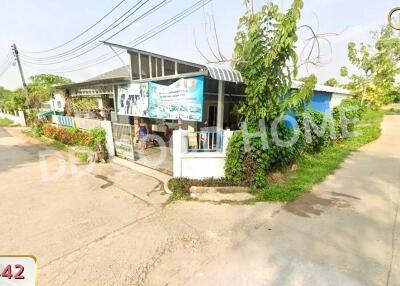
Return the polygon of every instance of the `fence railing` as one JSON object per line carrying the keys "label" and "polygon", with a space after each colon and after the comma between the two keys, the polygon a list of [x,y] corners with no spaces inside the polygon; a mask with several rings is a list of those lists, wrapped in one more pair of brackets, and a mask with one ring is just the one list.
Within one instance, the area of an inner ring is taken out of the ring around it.
{"label": "fence railing", "polygon": [[57,117],[58,121],[58,124],[63,126],[74,127],[75,127],[75,121],[73,117],[65,116],[59,116]]}
{"label": "fence railing", "polygon": [[197,132],[188,132],[187,136],[187,140],[188,152],[223,152],[224,136],[224,131],[199,131]]}

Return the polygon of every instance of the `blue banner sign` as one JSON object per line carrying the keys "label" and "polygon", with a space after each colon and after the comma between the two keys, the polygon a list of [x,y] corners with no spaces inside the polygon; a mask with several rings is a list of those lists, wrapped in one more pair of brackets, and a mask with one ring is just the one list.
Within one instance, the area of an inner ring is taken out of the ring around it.
{"label": "blue banner sign", "polygon": [[158,84],[151,82],[149,84],[149,118],[166,119],[170,119],[174,120],[179,119],[187,121],[202,121],[204,90],[204,77],[202,76],[191,78],[181,79],[168,86]]}

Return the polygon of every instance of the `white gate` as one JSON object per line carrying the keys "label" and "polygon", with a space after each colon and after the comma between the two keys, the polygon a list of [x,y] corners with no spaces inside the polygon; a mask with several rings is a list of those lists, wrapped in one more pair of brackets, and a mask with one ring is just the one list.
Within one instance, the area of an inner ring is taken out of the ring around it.
{"label": "white gate", "polygon": [[134,128],[132,125],[126,124],[114,123],[113,121],[112,125],[113,133],[113,138],[115,147],[116,155],[130,160],[134,160]]}

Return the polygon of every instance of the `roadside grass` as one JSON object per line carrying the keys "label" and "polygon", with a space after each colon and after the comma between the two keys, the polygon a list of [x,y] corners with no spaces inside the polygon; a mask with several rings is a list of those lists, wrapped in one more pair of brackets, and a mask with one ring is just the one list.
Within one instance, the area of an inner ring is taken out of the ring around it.
{"label": "roadside grass", "polygon": [[340,142],[335,142],[331,144],[318,154],[305,154],[298,159],[297,164],[297,170],[293,172],[287,171],[283,173],[283,177],[280,182],[272,183],[266,188],[259,190],[252,190],[256,196],[258,201],[292,201],[310,190],[312,186],[323,181],[326,177],[334,172],[338,168],[348,155],[362,146],[377,139],[382,131],[380,126],[385,112],[378,110],[367,110],[356,127],[356,131],[361,133],[357,136],[349,138]]}
{"label": "roadside grass", "polygon": [[[351,137],[341,141],[333,142],[319,153],[312,154],[306,153],[299,157],[296,163],[297,167],[295,171],[289,169],[280,171],[282,172],[279,180],[270,179],[268,183],[268,187],[259,190],[254,189],[250,192],[256,196],[256,201],[274,201],[289,202],[310,191],[313,186],[323,181],[326,177],[334,172],[350,154],[364,145],[376,140],[380,136],[381,130],[381,123],[386,111],[368,109],[363,115],[361,119],[356,126],[355,132],[359,132],[357,136]],[[233,184],[224,179],[218,179],[192,180],[185,178],[173,178],[168,183],[168,188],[174,192],[168,199],[167,203],[179,200],[192,200],[189,190],[191,186],[228,186]]]}
{"label": "roadside grass", "polygon": [[6,127],[11,125],[12,124],[14,123],[10,120],[6,118],[0,118],[0,127]]}
{"label": "roadside grass", "polygon": [[76,151],[75,153],[75,157],[79,159],[81,161],[79,162],[86,163],[87,163],[89,159],[89,154],[86,152],[80,152]]}
{"label": "roadside grass", "polygon": [[190,186],[211,187],[217,187],[234,186],[238,185],[226,179],[222,178],[209,178],[202,180],[183,178],[171,178],[168,183],[168,188],[173,191],[169,198],[167,202],[168,203],[179,200],[195,200],[190,197]]}
{"label": "roadside grass", "polygon": [[65,151],[69,150],[68,149],[67,145],[66,145],[59,141],[47,138],[48,137],[40,136],[36,135],[32,130],[27,130],[23,132],[23,133],[33,138],[37,139],[43,143],[44,144],[54,148],[58,150]]}
{"label": "roadside grass", "polygon": [[400,109],[396,109],[392,108],[393,109],[386,110],[384,111],[386,115],[400,115]]}

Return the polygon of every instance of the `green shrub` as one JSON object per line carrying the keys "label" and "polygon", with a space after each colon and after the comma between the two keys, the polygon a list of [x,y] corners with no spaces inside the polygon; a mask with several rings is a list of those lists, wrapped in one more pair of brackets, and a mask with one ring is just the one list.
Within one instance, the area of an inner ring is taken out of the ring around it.
{"label": "green shrub", "polygon": [[68,145],[81,146],[85,146],[89,147],[93,149],[95,145],[94,142],[100,141],[105,144],[105,131],[101,128],[95,128],[94,132],[91,129],[90,133],[81,130],[77,128],[65,127],[57,127],[51,124],[44,124],[42,128],[43,135],[48,138],[53,139],[59,141],[64,144]]}
{"label": "green shrub", "polygon": [[170,198],[171,202],[173,200],[188,199],[190,196],[190,187],[194,186],[205,187],[218,187],[237,186],[241,186],[241,183],[237,183],[233,181],[226,178],[207,178],[202,180],[183,178],[171,178],[168,183],[168,187],[173,193]]}
{"label": "green shrub", "polygon": [[106,146],[106,131],[101,127],[98,127],[91,129],[90,132],[89,131],[91,138],[91,145],[90,147],[95,150],[96,150],[99,145],[103,150],[104,150]]}
{"label": "green shrub", "polygon": [[85,163],[88,162],[89,156],[90,155],[86,152],[75,152],[75,157],[77,157],[80,161]]}
{"label": "green shrub", "polygon": [[305,151],[313,153],[319,152],[332,142],[336,133],[334,122],[332,117],[323,113],[316,111],[312,110],[308,110],[302,114],[298,118],[298,123],[302,134],[304,134],[306,142],[305,147]]}
{"label": "green shrub", "polygon": [[[225,164],[225,174],[227,179],[233,182],[255,187],[262,188],[266,186],[267,182],[267,172],[278,169],[289,164],[295,160],[302,151],[304,144],[304,136],[300,133],[299,138],[295,144],[286,147],[278,146],[268,132],[267,136],[268,148],[264,148],[262,139],[260,137],[250,139],[250,145],[248,150],[245,149],[242,131],[236,131],[228,143],[227,154]],[[280,123],[277,129],[277,132],[280,140],[285,141],[289,141],[294,135],[295,129],[291,127],[286,123]]]}
{"label": "green shrub", "polygon": [[350,132],[354,131],[356,121],[360,119],[366,110],[366,106],[362,105],[360,101],[356,99],[347,99],[342,101],[340,105],[334,108],[333,109],[333,115],[337,137],[338,139],[342,139],[347,134],[343,134],[343,132],[341,124],[343,124],[342,120],[341,115],[343,115],[349,120],[354,121],[355,122],[347,124],[347,130]]}
{"label": "green shrub", "polygon": [[190,190],[189,192],[190,187],[189,183],[189,179],[185,178],[174,178],[168,181],[168,188],[172,191],[172,195],[170,196],[169,200],[176,200],[188,198],[190,195]]}
{"label": "green shrub", "polygon": [[33,135],[37,137],[41,137],[43,134],[44,136],[43,127],[45,123],[43,121],[39,120],[35,122],[31,125],[31,130]]}

